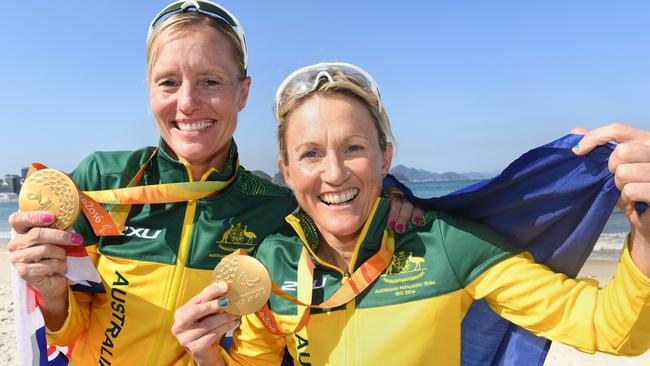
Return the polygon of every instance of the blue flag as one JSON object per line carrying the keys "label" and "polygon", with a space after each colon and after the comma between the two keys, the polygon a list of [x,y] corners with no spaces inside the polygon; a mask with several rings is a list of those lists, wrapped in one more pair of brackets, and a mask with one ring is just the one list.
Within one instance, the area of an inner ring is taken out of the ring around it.
{"label": "blue flag", "polygon": [[[578,135],[568,135],[558,140],[527,152],[511,164],[498,176],[467,187],[442,197],[426,199],[417,198],[404,186],[390,176],[386,178],[384,186],[399,185],[409,200],[424,209],[445,211],[456,217],[483,223],[501,234],[513,244],[528,250],[538,263],[543,263],[554,270],[575,277],[591,252],[620,195],[614,183],[614,176],[608,169],[608,159],[615,147],[612,143],[598,147],[586,156],[578,157],[571,150],[583,137]],[[505,320],[493,312],[484,301],[475,301],[462,323],[461,366],[516,366],[523,365],[530,366],[543,365],[551,342],[535,335]],[[642,214],[648,206],[644,204],[636,204],[637,213]]]}

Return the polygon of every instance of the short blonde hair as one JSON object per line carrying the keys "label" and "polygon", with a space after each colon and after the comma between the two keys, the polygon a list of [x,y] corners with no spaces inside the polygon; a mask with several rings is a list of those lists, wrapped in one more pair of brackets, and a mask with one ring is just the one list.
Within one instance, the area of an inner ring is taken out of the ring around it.
{"label": "short blonde hair", "polygon": [[171,36],[189,29],[193,27],[205,27],[213,30],[223,35],[230,44],[232,58],[238,66],[239,76],[240,81],[246,79],[246,70],[244,60],[244,52],[239,38],[232,28],[226,21],[203,14],[194,12],[185,12],[171,15],[155,28],[148,39],[146,48],[147,64],[147,79],[149,80],[153,66],[157,59],[161,43],[166,41]]}
{"label": "short blonde hair", "polygon": [[394,139],[391,131],[390,122],[383,105],[380,109],[380,102],[375,94],[367,90],[361,86],[353,79],[340,72],[334,72],[335,80],[331,82],[324,76],[320,79],[316,88],[309,92],[286,97],[278,103],[277,107],[278,125],[277,136],[280,155],[286,166],[288,159],[286,143],[287,120],[291,112],[292,112],[308,99],[315,95],[323,96],[342,95],[348,96],[357,100],[369,111],[373,119],[378,134],[379,144],[382,151],[385,151],[387,146],[394,143]]}

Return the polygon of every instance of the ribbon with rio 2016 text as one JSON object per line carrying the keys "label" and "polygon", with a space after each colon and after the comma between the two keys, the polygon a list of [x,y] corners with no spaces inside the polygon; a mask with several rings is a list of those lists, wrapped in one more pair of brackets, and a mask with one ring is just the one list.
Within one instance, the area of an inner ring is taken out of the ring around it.
{"label": "ribbon with rio 2016 text", "polygon": [[[81,208],[96,236],[117,236],[121,235],[132,204],[154,204],[183,202],[205,198],[216,194],[230,185],[237,175],[238,162],[235,164],[236,168],[231,177],[225,181],[207,181],[174,183],[140,186],[141,181],[147,166],[157,153],[157,148],[124,188],[94,191],[79,191]],[[28,175],[35,171],[48,168],[44,165],[39,163],[32,163],[29,170]],[[112,204],[108,212],[103,208],[101,204]]]}

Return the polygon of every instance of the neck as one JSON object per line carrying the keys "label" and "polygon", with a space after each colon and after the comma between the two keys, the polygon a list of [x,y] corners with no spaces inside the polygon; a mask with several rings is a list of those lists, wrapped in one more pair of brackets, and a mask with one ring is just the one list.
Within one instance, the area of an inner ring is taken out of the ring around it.
{"label": "neck", "polygon": [[178,159],[186,163],[191,173],[192,181],[200,181],[204,174],[212,168],[214,168],[219,171],[224,171],[227,158],[227,154],[215,160],[212,160],[208,162],[197,162],[186,160]]}
{"label": "neck", "polygon": [[218,171],[223,172],[225,169],[229,155],[230,149],[232,143],[231,141],[206,159],[198,160],[187,159],[179,156],[166,144],[163,146],[169,155],[184,163],[188,168],[191,174],[192,181],[200,181],[204,174],[212,168],[216,169]]}
{"label": "neck", "polygon": [[352,255],[358,238],[357,234],[342,238],[326,233],[321,233],[321,242],[317,251],[317,255],[326,262],[334,265],[345,272],[349,267]]}

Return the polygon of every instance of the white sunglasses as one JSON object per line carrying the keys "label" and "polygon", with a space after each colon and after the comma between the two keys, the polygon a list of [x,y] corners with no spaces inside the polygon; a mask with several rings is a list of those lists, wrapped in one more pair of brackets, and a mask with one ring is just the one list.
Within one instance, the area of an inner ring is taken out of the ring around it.
{"label": "white sunglasses", "polygon": [[325,77],[329,82],[333,82],[339,79],[339,75],[343,75],[367,91],[371,92],[378,99],[378,109],[380,113],[383,109],[378,86],[372,76],[364,70],[357,66],[352,64],[339,62],[328,62],[311,65],[301,68],[293,72],[288,76],[284,80],[276,91],[274,109],[276,120],[280,123],[279,112],[279,106],[290,97],[294,97],[306,94],[316,89]]}
{"label": "white sunglasses", "polygon": [[223,7],[215,3],[209,1],[185,0],[181,0],[170,4],[161,11],[151,22],[148,30],[147,41],[156,27],[171,15],[176,13],[183,12],[194,11],[227,22],[236,34],[240,41],[244,56],[244,69],[247,69],[247,63],[248,59],[246,42],[243,28],[235,16]]}

